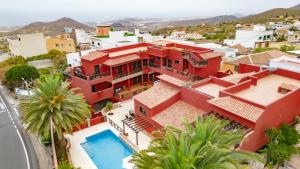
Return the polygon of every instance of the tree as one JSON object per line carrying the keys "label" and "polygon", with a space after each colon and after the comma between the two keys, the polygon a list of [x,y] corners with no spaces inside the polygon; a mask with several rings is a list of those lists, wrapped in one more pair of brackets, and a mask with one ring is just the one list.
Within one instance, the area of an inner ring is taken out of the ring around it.
{"label": "tree", "polygon": [[108,113],[109,115],[110,113],[110,112],[113,108],[113,103],[108,101],[106,105],[106,109]]}
{"label": "tree", "polygon": [[16,87],[18,87],[22,85],[23,83],[23,79],[27,81],[29,81],[37,79],[39,77],[39,73],[37,69],[35,67],[24,64],[20,65],[18,65],[11,68],[5,73],[5,77],[4,84],[11,90],[12,90]]}
{"label": "tree", "polygon": [[257,154],[234,149],[235,146],[240,143],[243,136],[242,132],[237,130],[229,131],[224,131],[223,128],[229,123],[226,121],[219,120],[214,117],[208,117],[208,118],[196,120],[195,124],[186,124],[186,130],[183,131],[169,127],[163,129],[163,137],[155,139],[152,141],[148,149],[140,151],[139,153],[133,155],[132,161],[138,169],[151,169],[155,168],[164,169],[194,169],[198,168],[205,169],[238,169],[241,167],[241,163],[251,159],[260,159]]}
{"label": "tree", "polygon": [[296,145],[299,143],[300,135],[297,130],[293,126],[289,126],[285,124],[282,124],[278,129],[274,128],[268,129],[266,133],[269,139],[269,143],[266,146],[262,151],[264,153],[266,160],[265,166],[275,165],[278,168],[283,165],[285,161],[289,160],[293,154],[297,153],[298,149],[297,150]]}
{"label": "tree", "polygon": [[289,31],[292,31],[295,32],[299,30],[294,26],[293,26],[289,28]]}
{"label": "tree", "polygon": [[59,140],[61,140],[63,136],[63,131],[72,134],[73,126],[77,125],[83,122],[88,116],[90,111],[89,106],[84,100],[82,94],[75,94],[76,89],[70,89],[70,84],[62,81],[59,77],[53,76],[48,76],[43,79],[38,81],[36,85],[33,89],[34,95],[28,98],[21,101],[20,106],[23,113],[22,119],[24,124],[26,124],[26,129],[31,132],[39,135],[40,136],[51,136],[51,141],[53,153],[54,163],[55,168],[57,169],[57,159],[54,140],[54,135],[55,133]]}

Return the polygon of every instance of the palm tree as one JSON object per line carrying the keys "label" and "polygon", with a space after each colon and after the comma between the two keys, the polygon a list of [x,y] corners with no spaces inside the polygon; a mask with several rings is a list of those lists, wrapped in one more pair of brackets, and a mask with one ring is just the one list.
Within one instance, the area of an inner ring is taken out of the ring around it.
{"label": "palm tree", "polygon": [[84,100],[82,94],[75,94],[75,89],[70,89],[70,84],[61,80],[58,76],[47,76],[42,79],[38,80],[36,85],[33,89],[34,95],[21,101],[20,106],[21,109],[24,114],[22,118],[23,123],[27,125],[26,129],[31,132],[39,135],[40,136],[51,136],[53,155],[54,163],[54,167],[57,169],[58,165],[54,141],[54,133],[56,133],[60,141],[63,136],[63,131],[72,134],[73,126],[81,123],[88,117],[90,110],[88,104]]}
{"label": "palm tree", "polygon": [[195,124],[186,124],[186,130],[183,131],[169,127],[163,129],[164,136],[152,141],[148,149],[133,155],[132,161],[138,169],[237,169],[241,168],[241,163],[249,159],[259,159],[257,154],[236,150],[234,148],[236,144],[240,143],[243,136],[242,132],[237,130],[231,131],[224,131],[223,128],[229,123],[226,121],[222,121],[212,117],[207,117],[209,118],[196,120]]}

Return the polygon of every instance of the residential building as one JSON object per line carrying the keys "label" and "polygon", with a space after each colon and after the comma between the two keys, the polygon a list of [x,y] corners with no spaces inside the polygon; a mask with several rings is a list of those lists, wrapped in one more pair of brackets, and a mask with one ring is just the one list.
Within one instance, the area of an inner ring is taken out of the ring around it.
{"label": "residential building", "polygon": [[80,88],[86,99],[93,109],[92,116],[101,115],[100,111],[105,105],[108,100],[113,101],[120,101],[130,98],[134,95],[147,89],[157,80],[157,76],[161,74],[165,74],[185,81],[189,81],[201,79],[211,76],[217,76],[219,72],[222,54],[209,49],[163,41],[152,43],[143,43],[114,48],[103,50],[97,50],[81,57],[81,66],[72,68],[70,74],[64,75],[71,81],[72,87],[76,87]]}
{"label": "residential building", "polygon": [[47,53],[46,42],[43,33],[35,33],[31,34],[18,34],[16,38],[12,39],[8,39],[9,44],[9,48],[12,56],[20,56],[18,55],[25,57],[25,58],[33,56]]}
{"label": "residential building", "polygon": [[254,25],[253,29],[251,30],[236,30],[235,40],[224,40],[224,44],[231,46],[234,45],[239,44],[247,48],[254,48],[252,49],[259,47],[268,47],[270,42],[273,38],[273,31],[267,31],[265,26],[258,25]]}
{"label": "residential building", "polygon": [[201,44],[197,44],[196,46],[200,47],[205,48],[211,49],[215,51],[224,53],[224,58],[235,58],[238,51],[238,49],[235,49],[227,46],[223,46],[215,43],[205,43]]}
{"label": "residential building", "polygon": [[96,36],[93,36],[89,39],[91,39],[92,47],[96,49],[105,49],[112,48],[129,45],[138,43],[138,37],[133,33],[126,31],[111,31],[111,30],[110,26],[97,26],[96,31]]}
{"label": "residential building", "polygon": [[95,51],[97,49],[92,49],[88,50],[83,50],[78,52],[70,53],[66,54],[67,61],[68,67],[76,67],[81,66],[81,57],[90,53],[91,52]]}
{"label": "residential building", "polygon": [[271,50],[269,51],[263,52],[250,54],[248,55],[242,55],[234,59],[230,59],[224,60],[222,66],[222,70],[229,70],[233,71],[233,72],[238,70],[240,64],[245,64],[260,67],[263,69],[268,67],[269,63],[270,60],[284,56],[291,58],[295,58],[298,56],[293,55],[277,50]]}
{"label": "residential building", "polygon": [[46,39],[46,43],[47,49],[48,51],[53,50],[53,49],[58,50],[62,52],[70,53],[75,52],[75,46],[74,39],[70,38],[70,35],[66,33],[64,34],[53,37],[47,37]]}
{"label": "residential building", "polygon": [[94,34],[84,31],[86,30],[80,29],[75,29],[76,43],[77,46],[82,46],[80,45],[89,44],[90,46],[91,42],[91,38],[93,35]]}
{"label": "residential building", "polygon": [[290,42],[299,43],[300,41],[300,31],[289,31],[288,37],[288,41]]}
{"label": "residential building", "polygon": [[273,69],[283,69],[295,72],[300,73],[300,58],[294,58],[283,56],[279,58],[277,58],[270,60],[269,65],[270,68]]}
{"label": "residential building", "polygon": [[204,38],[201,34],[197,33],[187,33],[184,31],[174,31],[174,33],[173,31],[169,37],[166,38],[170,39],[181,40],[198,39],[204,39]]}
{"label": "residential building", "polygon": [[133,109],[135,114],[131,123],[122,123],[129,126],[136,119],[140,120],[133,125],[145,124],[149,123],[152,125],[142,125],[146,131],[150,133],[154,130],[161,129],[162,127],[171,126],[180,129],[184,129],[184,122],[192,123],[197,118],[201,116],[205,118],[212,116],[231,122],[223,130],[230,130],[239,129],[243,131],[244,137],[238,147],[243,150],[256,151],[262,147],[267,143],[266,130],[273,127],[278,127],[283,123],[290,124],[294,123],[295,119],[300,113],[300,107],[299,103],[300,97],[300,73],[298,73],[282,69],[278,69],[274,71],[266,70],[260,71],[256,71],[259,67],[254,70],[252,65],[248,68],[244,65],[246,72],[242,73],[229,75],[222,78],[210,77],[191,85],[167,75],[159,75],[160,83],[134,97],[134,105]]}

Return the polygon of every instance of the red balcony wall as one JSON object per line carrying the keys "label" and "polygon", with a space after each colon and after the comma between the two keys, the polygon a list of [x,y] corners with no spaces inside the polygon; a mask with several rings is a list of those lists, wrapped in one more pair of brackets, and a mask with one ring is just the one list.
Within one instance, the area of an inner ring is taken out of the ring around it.
{"label": "red balcony wall", "polygon": [[263,145],[267,143],[267,138],[264,132],[265,132],[266,129],[274,127],[279,127],[281,123],[291,124],[294,120],[295,117],[300,115],[300,107],[299,103],[300,97],[300,89],[288,93],[285,97],[284,97],[272,103],[268,106],[267,107],[265,111],[257,121],[255,126],[254,133],[250,136],[248,138],[241,146],[242,149],[247,150],[255,151],[262,147]]}
{"label": "red balcony wall", "polygon": [[257,72],[261,71],[260,70],[260,67],[258,66],[253,65],[245,64],[240,63],[238,68],[238,72],[241,73]]}

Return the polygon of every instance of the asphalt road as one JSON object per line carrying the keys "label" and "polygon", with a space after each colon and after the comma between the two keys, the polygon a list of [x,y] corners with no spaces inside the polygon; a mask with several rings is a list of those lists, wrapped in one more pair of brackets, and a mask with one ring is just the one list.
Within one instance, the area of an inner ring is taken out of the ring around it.
{"label": "asphalt road", "polygon": [[24,131],[21,125],[15,112],[15,108],[6,101],[0,89],[0,169],[38,169],[38,163],[33,146],[28,136]]}

